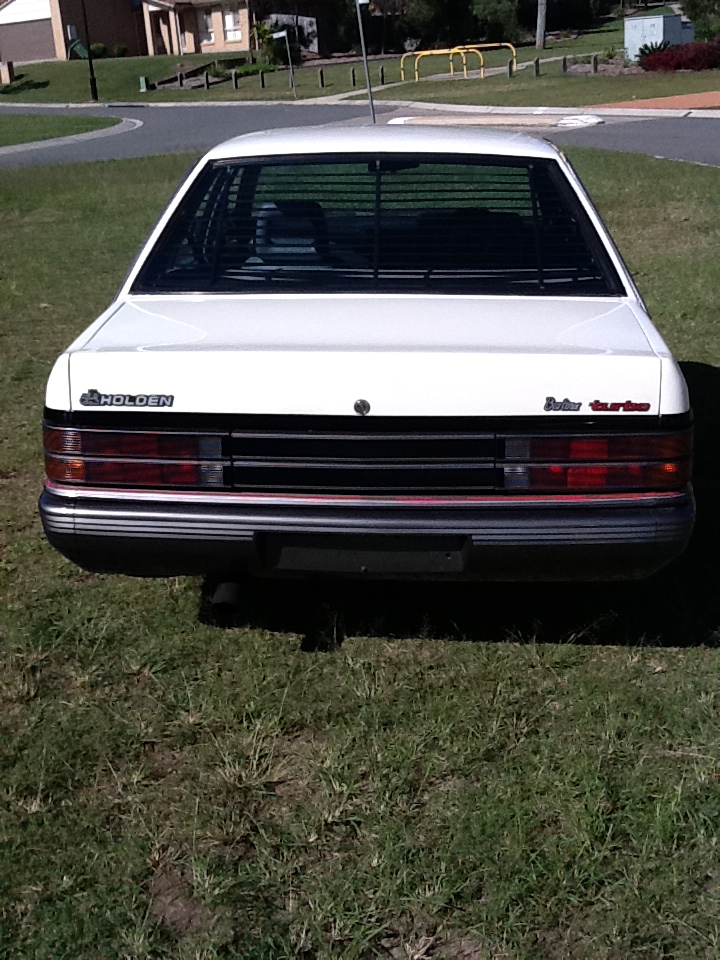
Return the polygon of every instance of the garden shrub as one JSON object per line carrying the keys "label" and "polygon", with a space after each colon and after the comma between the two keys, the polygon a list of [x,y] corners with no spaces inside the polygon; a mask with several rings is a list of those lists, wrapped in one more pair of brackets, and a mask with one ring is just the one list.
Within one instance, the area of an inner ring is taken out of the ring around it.
{"label": "garden shrub", "polygon": [[643,44],[638,51],[638,59],[641,63],[644,58],[650,55],[670,49],[670,43],[666,40]]}
{"label": "garden shrub", "polygon": [[647,71],[672,72],[678,70],[686,70],[699,71],[720,68],[720,38],[707,42],[696,42],[684,44],[665,50],[651,53],[641,58],[640,62],[643,69]]}
{"label": "garden shrub", "polygon": [[90,45],[90,53],[94,59],[101,59],[107,56],[107,46],[103,43],[94,43]]}
{"label": "garden shrub", "polygon": [[258,63],[259,64],[249,64],[237,68],[237,74],[239,77],[256,75],[260,73],[261,71],[266,73],[275,71],[276,69],[275,65]]}
{"label": "garden shrub", "polygon": [[112,56],[116,58],[121,58],[126,56],[128,49],[126,45],[118,43],[114,45],[112,52]]}

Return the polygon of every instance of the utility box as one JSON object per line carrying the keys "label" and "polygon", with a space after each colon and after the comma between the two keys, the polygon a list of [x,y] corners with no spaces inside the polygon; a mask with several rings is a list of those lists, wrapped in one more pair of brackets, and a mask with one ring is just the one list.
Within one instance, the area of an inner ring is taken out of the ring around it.
{"label": "utility box", "polygon": [[639,50],[643,45],[668,42],[671,47],[694,41],[695,35],[694,24],[680,15],[658,15],[654,16],[631,17],[624,20],[624,45],[627,59],[633,61],[637,60]]}

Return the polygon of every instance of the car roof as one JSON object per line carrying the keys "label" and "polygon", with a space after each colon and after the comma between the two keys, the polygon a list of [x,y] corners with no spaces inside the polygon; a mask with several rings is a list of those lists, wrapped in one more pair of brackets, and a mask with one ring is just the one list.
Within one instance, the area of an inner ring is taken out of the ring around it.
{"label": "car roof", "polygon": [[209,160],[272,156],[378,152],[460,154],[557,159],[558,150],[546,141],[518,133],[495,129],[445,126],[399,125],[347,126],[331,125],[319,127],[299,127],[256,132],[236,137],[218,145],[206,155]]}

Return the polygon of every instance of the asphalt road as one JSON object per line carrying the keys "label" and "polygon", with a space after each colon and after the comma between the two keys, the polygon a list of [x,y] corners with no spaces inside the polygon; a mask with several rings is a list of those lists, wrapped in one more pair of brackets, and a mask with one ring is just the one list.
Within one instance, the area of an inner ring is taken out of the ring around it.
{"label": "asphalt road", "polygon": [[720,167],[720,119],[655,118],[644,120],[608,123],[592,128],[549,131],[543,135],[559,145],[576,145],[647,154],[647,155]]}
{"label": "asphalt road", "polygon": [[[320,105],[301,103],[294,104],[247,103],[243,105],[158,107],[124,106],[61,109],[0,106],[0,115],[21,112],[77,115],[80,109],[83,115],[93,114],[141,120],[144,126],[128,133],[0,155],[0,167],[13,168],[50,164],[83,162],[127,158],[186,151],[201,152],[231,136],[262,129],[335,123],[356,125],[368,122],[367,105],[354,103]],[[720,167],[720,119],[659,118],[635,120],[607,118],[600,126],[576,129],[551,127],[525,131],[564,145],[577,145],[640,153]],[[390,103],[381,102],[376,105],[379,123],[386,122],[393,117],[409,114],[407,106],[399,108]],[[412,110],[415,116],[423,115],[422,107]]]}
{"label": "asphalt road", "polygon": [[17,108],[0,106],[0,116],[12,113],[85,116],[95,115],[142,120],[143,126],[131,132],[113,136],[82,141],[30,151],[0,155],[0,167],[12,168],[50,164],[98,161],[191,151],[201,152],[233,136],[265,129],[363,120],[368,116],[367,106],[354,104],[349,105],[261,104],[250,103],[236,106],[133,107],[129,106],[86,108]]}

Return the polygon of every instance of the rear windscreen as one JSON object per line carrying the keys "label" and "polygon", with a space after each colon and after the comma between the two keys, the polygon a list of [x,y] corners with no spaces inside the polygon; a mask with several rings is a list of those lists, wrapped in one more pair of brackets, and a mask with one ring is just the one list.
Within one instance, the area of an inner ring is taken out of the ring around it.
{"label": "rear windscreen", "polygon": [[404,154],[355,157],[293,158],[209,163],[173,215],[134,282],[134,293],[431,292],[438,293],[597,296],[623,294],[623,287],[595,229],[555,161],[459,158],[444,160]]}

